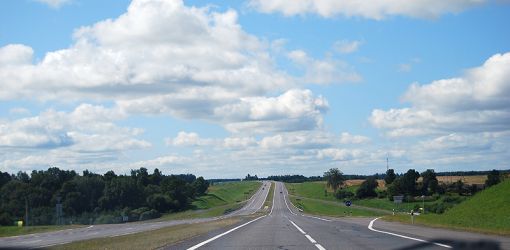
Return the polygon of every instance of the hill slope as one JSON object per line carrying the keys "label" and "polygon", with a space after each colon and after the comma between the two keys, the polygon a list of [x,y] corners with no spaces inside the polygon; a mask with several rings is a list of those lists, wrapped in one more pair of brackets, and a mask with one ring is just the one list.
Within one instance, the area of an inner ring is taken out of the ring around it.
{"label": "hill slope", "polygon": [[427,224],[435,224],[446,225],[461,228],[468,228],[487,232],[503,234],[510,234],[510,179],[480,192],[474,196],[451,209],[441,215],[427,215],[419,216],[418,221]]}

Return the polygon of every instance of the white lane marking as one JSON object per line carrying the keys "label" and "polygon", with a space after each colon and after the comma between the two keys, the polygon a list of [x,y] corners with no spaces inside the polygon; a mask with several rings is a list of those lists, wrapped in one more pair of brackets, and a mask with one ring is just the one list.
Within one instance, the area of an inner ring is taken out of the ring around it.
{"label": "white lane marking", "polygon": [[319,244],[315,244],[316,247],[320,250],[326,250],[323,246]]}
{"label": "white lane marking", "polygon": [[93,225],[90,226],[86,228],[90,229],[88,228],[93,228],[95,226]]}
{"label": "white lane marking", "polygon": [[285,194],[282,196],[284,196],[284,200],[286,205],[288,209],[293,215],[298,215],[292,211],[288,205]]}
{"label": "white lane marking", "polygon": [[374,219],[369,223],[368,228],[369,229],[376,232],[382,233],[399,237],[416,241],[427,243],[429,243],[446,248],[451,248],[453,247],[445,244],[444,244],[433,242],[432,242],[425,240],[411,237],[394,233],[390,232],[383,231],[379,230],[373,228],[373,223],[377,220],[381,218],[382,217],[379,217]]}
{"label": "white lane marking", "polygon": [[305,235],[306,238],[320,250],[327,250],[315,240],[298,226],[291,220],[289,218],[289,220],[293,226],[294,225],[303,235]]}
{"label": "white lane marking", "polygon": [[302,215],[302,216],[316,219],[328,222],[331,222],[331,220],[318,217],[306,215]]}
{"label": "white lane marking", "polygon": [[194,250],[204,245],[217,239],[234,231],[245,226],[262,218],[266,216],[265,215],[260,217],[259,217],[243,224],[227,231],[214,237],[202,242],[187,249],[188,250]]}
{"label": "white lane marking", "polygon": [[313,244],[316,244],[317,243],[312,237],[307,234],[307,235],[304,236]]}
{"label": "white lane marking", "polygon": [[306,234],[306,232],[305,232],[291,220],[289,218],[289,220],[302,234]]}
{"label": "white lane marking", "polygon": [[[272,204],[270,214],[269,214],[271,217],[273,210],[275,204],[274,201],[276,194],[276,182],[274,182],[275,188],[274,186],[274,191]],[[271,185],[273,184],[272,182]]]}

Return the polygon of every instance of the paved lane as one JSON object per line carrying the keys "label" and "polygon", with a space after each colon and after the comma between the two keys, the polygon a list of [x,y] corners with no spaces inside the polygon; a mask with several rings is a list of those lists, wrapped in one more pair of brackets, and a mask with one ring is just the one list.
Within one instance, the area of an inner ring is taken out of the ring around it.
{"label": "paved lane", "polygon": [[66,243],[83,240],[105,237],[112,237],[130,234],[157,229],[165,227],[186,224],[198,223],[211,221],[241,215],[248,215],[253,213],[261,208],[269,191],[269,182],[264,182],[260,188],[248,201],[244,207],[232,213],[219,217],[195,219],[152,222],[151,221],[119,224],[109,224],[97,225],[81,228],[34,234],[11,237],[0,237],[0,249],[5,248],[33,248],[44,247]]}
{"label": "paved lane", "polygon": [[[256,218],[243,224],[234,226],[230,229],[207,234],[168,248],[169,249],[449,249],[458,245],[458,241],[472,241],[482,239],[487,239],[499,241],[504,250],[510,246],[509,238],[427,228],[373,220],[376,218],[323,218],[301,214],[290,202],[287,197],[288,193],[282,183],[276,183],[274,198],[274,206],[270,214]],[[481,249],[480,245],[471,245],[472,249]],[[448,241],[437,240],[446,238]]]}

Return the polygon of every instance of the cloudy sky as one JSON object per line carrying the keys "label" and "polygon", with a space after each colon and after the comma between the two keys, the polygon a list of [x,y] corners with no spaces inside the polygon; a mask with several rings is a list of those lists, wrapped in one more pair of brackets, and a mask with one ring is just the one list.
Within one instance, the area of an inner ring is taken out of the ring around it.
{"label": "cloudy sky", "polygon": [[508,169],[510,157],[510,31],[510,4],[506,1],[476,0],[361,1],[353,0],[246,0],[242,1],[118,0],[8,0],[0,2],[0,171],[17,172],[56,166],[63,169],[88,170],[101,173],[111,170],[121,174],[138,167],[158,168],[165,173],[191,173],[209,178],[243,177],[248,173],[263,176],[274,174],[320,175],[329,168],[336,167],[349,174],[369,174],[385,172],[387,156],[391,167],[402,173],[411,167],[421,171],[430,167],[438,171]]}

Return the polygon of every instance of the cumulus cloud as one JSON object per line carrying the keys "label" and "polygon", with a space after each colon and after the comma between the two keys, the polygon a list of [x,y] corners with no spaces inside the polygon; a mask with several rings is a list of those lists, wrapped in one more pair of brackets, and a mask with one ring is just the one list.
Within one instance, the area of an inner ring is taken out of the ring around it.
{"label": "cumulus cloud", "polygon": [[340,139],[340,143],[343,144],[361,144],[365,143],[370,142],[370,138],[364,136],[358,135],[353,135],[349,133],[345,132],[341,134]]}
{"label": "cumulus cloud", "polygon": [[178,133],[178,135],[174,138],[170,138],[166,140],[167,145],[180,146],[212,146],[218,143],[214,139],[202,138],[197,133],[191,132],[186,132],[182,131]]}
{"label": "cumulus cloud", "polygon": [[510,68],[510,53],[497,54],[489,58],[482,66],[468,70],[462,77],[438,80],[426,85],[413,84],[402,98],[410,103],[411,107],[399,109],[391,109],[386,111],[377,109],[373,111],[369,120],[375,127],[387,130],[389,136],[405,136],[424,135],[438,133],[444,133],[467,132],[471,133],[509,131],[510,116],[510,72],[506,69]]}
{"label": "cumulus cloud", "polygon": [[[348,65],[341,62],[316,60],[307,56],[303,66],[306,70],[305,81],[301,81],[277,69],[270,54],[271,46],[244,31],[239,24],[235,10],[216,12],[207,7],[200,8],[185,6],[182,1],[146,0],[134,0],[129,6],[127,12],[114,19],[108,19],[77,29],[74,34],[74,44],[68,48],[49,52],[37,63],[32,62],[33,50],[25,45],[10,45],[0,48],[0,77],[4,84],[0,91],[0,100],[37,99],[43,101],[52,100],[113,102],[126,114],[164,114],[186,119],[200,119],[218,123],[234,133],[252,131],[259,133],[275,130],[279,131],[313,129],[321,126],[321,113],[327,109],[327,102],[321,97],[313,97],[310,91],[299,89],[301,82],[322,84],[346,80],[357,80],[360,76],[351,72]],[[283,40],[277,40],[273,44],[281,44]]]}
{"label": "cumulus cloud", "polygon": [[117,110],[88,104],[82,104],[69,113],[49,109],[36,116],[9,121],[0,121],[0,147],[7,148],[43,149],[68,148],[76,152],[86,152],[119,151],[133,149],[147,148],[152,144],[142,140],[135,139],[134,137],[142,133],[142,130],[129,128],[119,127],[112,122],[116,120],[121,119],[125,116]]}
{"label": "cumulus cloud", "polygon": [[362,78],[350,65],[345,62],[331,58],[327,58],[324,60],[320,60],[309,57],[306,52],[299,50],[293,50],[288,53],[287,57],[306,73],[297,81],[307,84],[327,84],[351,82],[359,82]]}
{"label": "cumulus cloud", "polygon": [[378,0],[372,1],[366,1],[348,0],[344,1],[328,0],[299,0],[295,1],[275,0],[250,0],[248,5],[264,13],[272,13],[279,12],[286,16],[314,14],[327,18],[331,18],[337,16],[344,16],[348,17],[359,16],[365,18],[379,20],[395,15],[419,18],[435,18],[448,13],[457,13],[469,8],[489,2],[485,0],[462,0],[446,1],[436,0],[430,1],[426,0],[412,1],[401,0],[395,1]]}

